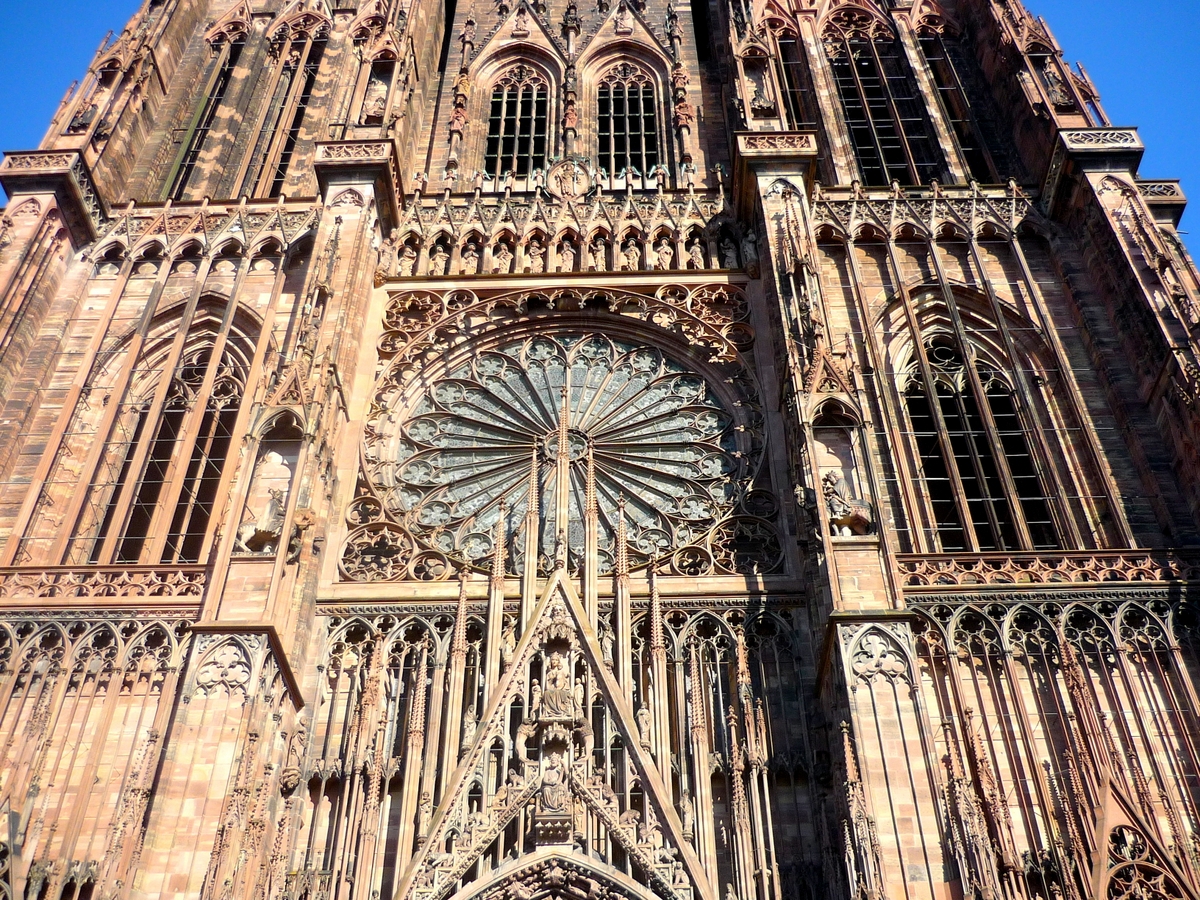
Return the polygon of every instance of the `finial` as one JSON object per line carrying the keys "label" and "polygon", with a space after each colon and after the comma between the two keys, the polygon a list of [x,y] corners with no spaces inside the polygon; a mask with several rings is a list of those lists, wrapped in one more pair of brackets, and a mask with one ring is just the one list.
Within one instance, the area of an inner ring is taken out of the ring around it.
{"label": "finial", "polygon": [[627,576],[629,571],[628,550],[627,544],[628,540],[625,512],[626,502],[623,492],[618,495],[617,510],[616,551],[615,562],[615,571],[618,576]]}
{"label": "finial", "polygon": [[505,572],[506,528],[507,506],[505,499],[501,499],[499,505],[499,515],[494,528],[493,543],[492,566],[491,574],[493,579],[503,579]]}

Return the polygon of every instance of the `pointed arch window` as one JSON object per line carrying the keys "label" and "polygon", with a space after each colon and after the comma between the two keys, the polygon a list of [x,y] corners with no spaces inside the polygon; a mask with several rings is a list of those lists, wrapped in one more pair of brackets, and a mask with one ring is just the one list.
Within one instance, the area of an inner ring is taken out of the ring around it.
{"label": "pointed arch window", "polygon": [[[89,482],[67,555],[70,562],[135,564],[140,563],[197,563],[202,558],[242,400],[257,337],[255,331],[234,320],[222,302],[199,307],[180,347],[171,339],[179,323],[160,326],[161,340],[151,342],[132,370],[125,399],[114,411],[103,451]],[[172,372],[164,385],[162,375]]]}
{"label": "pointed arch window", "polygon": [[185,199],[189,183],[195,173],[196,168],[233,79],[233,75],[245,45],[244,34],[235,34],[232,38],[214,43],[212,49],[215,62],[204,95],[204,100],[198,107],[184,132],[179,152],[168,180],[166,196],[176,201]]}
{"label": "pointed arch window", "polygon": [[515,177],[527,178],[537,169],[546,168],[549,112],[549,93],[547,81],[536,69],[520,64],[507,71],[494,85],[488,123],[488,135],[485,153],[485,173],[494,180],[511,172]]}
{"label": "pointed arch window", "polygon": [[1051,498],[1044,487],[1031,448],[1030,436],[1014,401],[1012,389],[998,369],[983,361],[974,364],[974,378],[955,342],[948,335],[938,335],[925,346],[929,383],[914,370],[905,390],[906,407],[923,472],[924,483],[943,551],[991,551],[1025,549],[1057,549],[1061,546],[1051,511]]}
{"label": "pointed arch window", "polygon": [[613,176],[633,169],[645,177],[660,161],[658,96],[653,77],[643,69],[627,61],[611,68],[600,81],[597,98],[597,124],[599,165]]}
{"label": "pointed arch window", "polygon": [[980,183],[994,183],[999,180],[980,132],[976,116],[969,99],[964,80],[961,52],[956,42],[940,29],[926,24],[919,32],[919,44],[936,88],[943,114],[958,143],[971,178]]}
{"label": "pointed arch window", "polygon": [[251,196],[278,197],[281,193],[299,144],[306,115],[313,100],[316,83],[327,40],[327,25],[307,22],[314,27],[309,31],[297,31],[277,42],[278,53],[281,60],[268,104],[263,114],[246,176],[243,183]]}
{"label": "pointed arch window", "polygon": [[925,184],[943,175],[944,163],[919,92],[903,56],[903,48],[885,24],[863,13],[848,11],[831,17],[823,32],[825,47],[862,178],[867,185],[886,186],[895,181],[908,185]]}

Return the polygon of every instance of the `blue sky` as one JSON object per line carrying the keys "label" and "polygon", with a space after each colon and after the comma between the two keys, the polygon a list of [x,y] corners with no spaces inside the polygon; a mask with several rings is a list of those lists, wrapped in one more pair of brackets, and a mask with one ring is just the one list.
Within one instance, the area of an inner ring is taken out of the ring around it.
{"label": "blue sky", "polygon": [[[1191,0],[1025,0],[1031,11],[1046,18],[1070,61],[1082,60],[1101,92],[1103,103],[1115,125],[1138,125],[1148,149],[1141,169],[1144,177],[1182,179],[1185,192],[1196,197],[1194,205],[1200,210],[1200,53],[1196,48],[1200,35],[1200,2]],[[7,36],[4,55],[0,55],[0,151],[35,147],[69,83],[83,74],[106,30],[119,30],[138,5],[136,0],[58,0],[48,16],[44,4],[19,0],[0,0],[0,32]],[[1181,227],[1187,231],[1190,221],[1200,222],[1200,212],[1189,210]],[[1200,248],[1200,238],[1189,238],[1191,246]]]}

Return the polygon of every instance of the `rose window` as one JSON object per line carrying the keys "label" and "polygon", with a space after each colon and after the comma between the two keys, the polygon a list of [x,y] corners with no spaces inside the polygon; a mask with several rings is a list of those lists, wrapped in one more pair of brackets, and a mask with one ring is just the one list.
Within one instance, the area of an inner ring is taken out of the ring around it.
{"label": "rose window", "polygon": [[[364,461],[366,481],[347,518],[361,527],[343,553],[343,572],[358,581],[397,578],[398,556],[413,555],[444,569],[463,563],[480,568],[489,566],[502,505],[509,571],[524,572],[524,534],[532,471],[536,465],[542,571],[548,569],[560,541],[566,541],[569,569],[578,570],[583,560],[588,465],[594,466],[600,538],[600,572],[612,571],[620,508],[623,503],[630,564],[637,567],[657,558],[683,573],[702,574],[718,568],[767,571],[779,564],[780,548],[772,525],[744,513],[749,507],[761,512],[766,494],[747,491],[755,434],[703,375],[659,349],[595,333],[524,336],[478,352],[437,380],[426,383],[417,397],[390,410],[374,448]],[[566,518],[560,522],[559,455],[564,416],[566,440]]]}

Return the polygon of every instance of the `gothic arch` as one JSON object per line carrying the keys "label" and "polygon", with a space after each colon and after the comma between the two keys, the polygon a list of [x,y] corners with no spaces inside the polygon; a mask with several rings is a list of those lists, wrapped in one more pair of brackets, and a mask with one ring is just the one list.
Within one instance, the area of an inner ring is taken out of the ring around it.
{"label": "gothic arch", "polygon": [[470,883],[451,896],[448,900],[498,900],[522,882],[527,882],[531,889],[528,900],[540,900],[544,897],[557,899],[572,896],[563,890],[573,886],[574,890],[594,891],[596,882],[610,891],[609,896],[623,900],[664,900],[658,894],[612,867],[584,855],[575,853],[567,854],[555,849],[545,848],[522,857],[521,865],[512,869],[496,870],[490,877]]}

